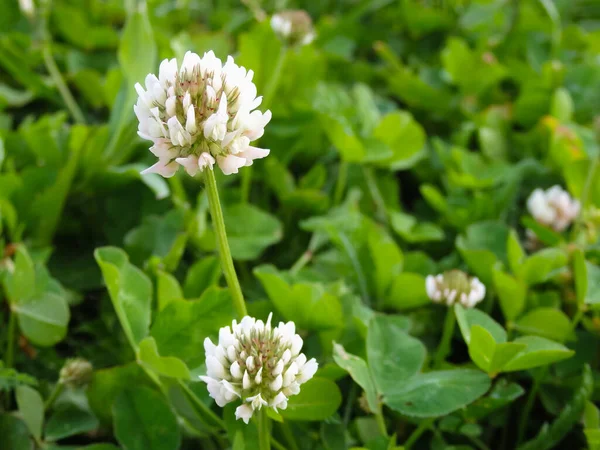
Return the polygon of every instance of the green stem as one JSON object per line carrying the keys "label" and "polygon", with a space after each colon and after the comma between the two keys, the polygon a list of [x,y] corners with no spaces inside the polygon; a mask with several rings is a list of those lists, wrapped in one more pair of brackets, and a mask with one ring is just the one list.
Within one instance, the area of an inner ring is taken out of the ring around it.
{"label": "green stem", "polygon": [[201,401],[191,389],[182,380],[178,380],[179,385],[195,408],[203,415],[203,418],[207,420],[207,423],[220,427],[221,429],[225,429],[225,425],[224,421],[213,412],[205,403]]}
{"label": "green stem", "polygon": [[56,400],[64,390],[64,384],[60,382],[58,382],[54,387],[50,395],[46,401],[44,407],[45,411],[47,411],[51,409],[54,404]]}
{"label": "green stem", "polygon": [[43,48],[43,57],[45,65],[57,88],[66,106],[75,122],[82,124],[86,123],[84,115],[70,91],[63,78],[57,66],[51,51],[51,42],[45,42]]}
{"label": "green stem", "polygon": [[244,299],[238,279],[235,270],[227,238],[224,220],[219,198],[215,176],[213,170],[205,170],[204,172],[213,226],[216,236],[222,268],[233,299],[234,306],[239,317],[241,318],[247,315],[247,311]]}
{"label": "green stem", "polygon": [[600,158],[595,156],[589,168],[585,183],[580,199],[580,206],[581,210],[576,220],[575,225],[573,229],[573,237],[577,236],[583,224],[583,212],[585,208],[595,176],[599,164]]}
{"label": "green stem", "polygon": [[339,165],[338,176],[336,182],[333,202],[334,206],[339,204],[342,200],[344,192],[346,188],[348,171],[348,163],[342,160]]}
{"label": "green stem", "polygon": [[456,322],[453,308],[449,307],[447,311],[445,320],[444,325],[442,337],[433,361],[433,368],[438,369],[441,365],[450,352],[451,346],[451,341],[453,334]]}
{"label": "green stem", "polygon": [[385,422],[383,415],[381,406],[379,406],[379,410],[375,413],[375,417],[379,430],[383,436],[388,437],[388,434]]}
{"label": "green stem", "polygon": [[474,436],[467,436],[467,437],[478,449],[483,450],[490,450],[488,446],[480,439]]}
{"label": "green stem", "polygon": [[270,441],[269,418],[267,414],[267,408],[262,408],[258,415],[258,424],[259,446],[259,450],[270,450],[271,446]]}
{"label": "green stem", "polygon": [[375,177],[374,172],[372,168],[364,166],[363,169],[364,176],[371,196],[376,207],[376,215],[379,220],[383,223],[387,223],[388,218],[384,199],[378,186]]}
{"label": "green stem", "polygon": [[558,54],[562,38],[562,28],[560,14],[552,0],[540,0],[540,2],[550,19],[552,23],[552,32],[551,36],[552,40],[551,45],[551,54],[553,59],[557,59],[559,55]]}
{"label": "green stem", "polygon": [[281,425],[281,429],[286,440],[289,448],[289,450],[299,450],[299,448],[296,442],[295,438],[291,429],[288,422],[284,421]]}
{"label": "green stem", "polygon": [[358,387],[354,382],[351,387],[348,395],[346,401],[346,405],[344,410],[343,419],[343,423],[345,428],[347,428],[350,421],[351,416],[355,400],[358,393]]}
{"label": "green stem", "polygon": [[547,375],[550,366],[544,366],[538,374],[538,375],[534,377],[534,382],[532,387],[529,392],[527,400],[520,418],[518,429],[517,438],[517,445],[519,445],[523,440],[525,436],[526,426],[529,420],[530,414],[534,404],[542,379]]}
{"label": "green stem", "polygon": [[[284,45],[279,53],[275,66],[265,90],[262,103],[262,109],[267,110],[270,106],[277,89],[281,76],[287,54],[287,49]],[[253,166],[249,166],[242,171],[241,176],[241,200],[244,204],[248,202],[250,195],[251,185],[253,170]]]}
{"label": "green stem", "polygon": [[435,420],[435,418],[431,418],[422,421],[405,442],[404,445],[405,450],[409,450],[410,448],[420,437],[431,425]]}
{"label": "green stem", "polygon": [[5,364],[7,368],[12,368],[14,364],[14,352],[16,329],[16,315],[11,309],[9,312],[9,320],[7,332],[7,343],[5,357]]}
{"label": "green stem", "polygon": [[316,233],[313,233],[309,241],[309,244],[307,249],[292,266],[289,271],[291,275],[295,275],[311,261],[318,247],[317,241],[317,237]]}

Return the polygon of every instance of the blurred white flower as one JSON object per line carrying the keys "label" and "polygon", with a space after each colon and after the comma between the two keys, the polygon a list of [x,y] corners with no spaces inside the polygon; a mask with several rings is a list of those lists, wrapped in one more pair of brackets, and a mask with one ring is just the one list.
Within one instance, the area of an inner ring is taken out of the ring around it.
{"label": "blurred white flower", "polygon": [[276,35],[286,43],[291,46],[300,45],[308,45],[314,40],[315,34],[311,18],[307,12],[303,10],[286,10],[273,15],[271,19],[271,26]]}
{"label": "blurred white flower", "polygon": [[35,15],[35,5],[33,1],[34,0],[19,0],[19,6],[21,10],[21,11],[27,18],[31,20],[34,19]]}
{"label": "blurred white flower", "polygon": [[165,177],[173,176],[181,165],[191,177],[207,168],[212,169],[215,162],[225,174],[237,173],[240,167],[252,165],[254,159],[266,157],[270,151],[250,146],[250,142],[261,137],[271,117],[270,110],[263,113],[256,109],[262,101],[252,80],[253,72],[235,64],[233,58],[229,56],[225,65],[210,51],[202,57],[192,52],[187,52],[179,68],[176,59],[165,60],[160,64],[159,75],[149,74],[145,81],[145,90],[139,83],[135,86],[139,97],[134,109],[139,122],[138,135],[155,143],[149,150],[158,158],[158,162],[141,173],[157,173]]}
{"label": "blurred white flower", "polygon": [[560,186],[556,185],[547,190],[535,189],[531,194],[527,201],[527,207],[530,213],[538,223],[549,227],[558,232],[564,231],[575,219],[579,215],[580,209],[580,205],[579,201],[575,200],[563,189]]}
{"label": "blurred white flower", "polygon": [[443,303],[450,306],[457,302],[468,308],[472,308],[478,303],[482,301],[485,296],[486,288],[476,277],[470,277],[462,271],[456,270],[452,270],[442,274],[434,275],[430,275],[426,277],[426,291],[429,298],[436,303]]}
{"label": "blurred white flower", "polygon": [[276,411],[287,407],[288,397],[300,393],[300,385],[312,378],[319,366],[314,358],[307,361],[306,355],[300,353],[303,343],[302,339],[295,331],[294,322],[280,323],[277,327],[271,328],[271,313],[266,322],[247,316],[243,318],[239,324],[234,320],[232,325],[220,329],[218,342],[216,345],[207,337],[204,343],[206,357],[207,375],[200,378],[206,383],[210,395],[220,407],[240,398],[242,403],[236,410],[236,418],[248,423],[255,410],[260,410],[263,406],[272,408]]}

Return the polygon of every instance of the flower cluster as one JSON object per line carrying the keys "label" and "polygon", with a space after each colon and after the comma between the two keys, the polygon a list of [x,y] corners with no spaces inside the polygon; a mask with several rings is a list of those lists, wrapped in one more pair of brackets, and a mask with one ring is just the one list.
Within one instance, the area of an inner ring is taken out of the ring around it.
{"label": "flower cluster", "polygon": [[438,303],[444,303],[449,306],[453,305],[456,301],[468,308],[472,308],[478,303],[482,301],[485,296],[486,288],[476,277],[470,277],[462,271],[456,270],[452,270],[442,274],[426,276],[426,290],[427,294],[432,301]]}
{"label": "flower cluster", "polygon": [[252,81],[253,72],[235,64],[233,58],[229,56],[225,65],[210,51],[201,58],[195,53],[187,52],[179,69],[176,59],[163,60],[159,69],[159,77],[149,73],[145,81],[145,90],[139,83],[135,86],[139,97],[134,109],[139,122],[138,135],[155,143],[149,150],[158,158],[158,162],[141,173],[157,173],[165,177],[173,176],[180,166],[184,167],[188,174],[193,176],[207,167],[211,169],[216,162],[225,175],[236,173],[240,167],[251,165],[254,159],[266,157],[270,150],[253,147],[249,144],[263,135],[264,128],[271,118],[270,110],[263,113],[256,109],[261,103],[263,97],[257,97],[257,89]]}
{"label": "flower cluster", "polygon": [[273,15],[271,22],[271,26],[274,31],[283,41],[292,46],[301,45],[307,45],[314,40],[315,34],[311,18],[305,10],[288,10]]}
{"label": "flower cluster", "polygon": [[220,329],[218,344],[214,344],[208,337],[204,343],[206,355],[207,376],[200,377],[206,383],[210,395],[221,407],[239,398],[243,402],[236,410],[236,418],[248,423],[255,410],[270,406],[276,411],[287,407],[288,397],[300,393],[300,385],[312,378],[319,366],[315,359],[308,360],[301,350],[304,341],[295,331],[294,322],[281,323],[275,328],[271,328],[271,314],[266,323],[248,316],[244,317],[239,324],[234,320],[231,327],[227,326]]}
{"label": "flower cluster", "polygon": [[560,232],[565,230],[574,220],[579,215],[580,209],[580,203],[572,198],[567,191],[556,185],[547,190],[535,189],[531,194],[527,201],[527,208],[536,221],[541,224],[550,227],[555,231]]}

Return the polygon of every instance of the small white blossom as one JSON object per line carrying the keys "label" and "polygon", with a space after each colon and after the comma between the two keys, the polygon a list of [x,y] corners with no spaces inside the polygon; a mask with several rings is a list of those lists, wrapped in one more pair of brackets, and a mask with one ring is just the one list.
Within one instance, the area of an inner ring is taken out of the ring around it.
{"label": "small white blossom", "polygon": [[271,20],[271,26],[276,35],[286,43],[293,46],[298,45],[308,45],[314,40],[315,34],[311,18],[305,10],[288,10],[274,14]]}
{"label": "small white blossom", "polygon": [[429,298],[436,303],[443,303],[450,306],[457,302],[468,308],[472,308],[478,303],[482,301],[485,296],[486,288],[476,277],[469,277],[463,271],[453,270],[442,274],[426,276],[426,291]]}
{"label": "small white blossom", "polygon": [[263,407],[271,407],[276,411],[287,407],[288,398],[300,392],[300,385],[312,378],[318,369],[318,364],[314,358],[308,360],[304,354],[300,353],[303,343],[302,338],[295,333],[295,326],[293,322],[281,323],[273,329],[271,325],[271,314],[266,323],[248,316],[244,317],[239,324],[234,320],[231,326],[220,328],[218,344],[214,344],[208,337],[204,342],[206,357],[207,375],[200,378],[206,383],[210,395],[220,407],[239,398],[242,403],[236,410],[236,418],[248,423],[255,410],[259,410]]}
{"label": "small white blossom", "polygon": [[138,135],[154,143],[150,150],[160,161],[141,173],[157,173],[165,177],[173,176],[181,165],[191,177],[207,168],[212,169],[215,162],[225,174],[237,173],[239,168],[251,165],[254,159],[263,158],[269,154],[269,150],[254,147],[249,144],[264,135],[264,128],[272,118],[270,110],[263,113],[257,109],[262,101],[252,80],[253,72],[235,64],[230,55],[224,65],[211,51],[202,56],[187,51],[180,68],[175,59],[165,60],[160,64],[159,75],[149,74],[145,80],[145,89],[138,83],[135,87],[139,97],[134,109],[139,122]]}
{"label": "small white blossom", "polygon": [[547,190],[535,189],[531,194],[527,201],[527,207],[530,213],[538,223],[550,227],[555,231],[560,232],[566,230],[579,214],[580,210],[580,203],[572,198],[569,194],[559,186],[555,185]]}

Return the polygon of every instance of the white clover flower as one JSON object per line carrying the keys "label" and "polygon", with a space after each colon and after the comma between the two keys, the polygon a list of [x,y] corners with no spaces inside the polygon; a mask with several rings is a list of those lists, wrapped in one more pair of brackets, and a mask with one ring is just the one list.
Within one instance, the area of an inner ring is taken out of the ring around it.
{"label": "white clover flower", "polygon": [[579,215],[580,209],[580,205],[579,201],[575,200],[564,190],[560,186],[556,185],[547,190],[535,189],[531,194],[527,201],[527,207],[530,213],[538,223],[549,227],[558,232],[564,231],[575,219]]}
{"label": "white clover flower", "polygon": [[158,78],[153,74],[147,75],[144,89],[139,83],[135,86],[139,97],[134,109],[139,122],[138,135],[154,143],[150,150],[158,158],[158,162],[141,173],[157,173],[165,177],[173,176],[181,165],[191,177],[207,168],[212,169],[215,162],[226,175],[237,173],[240,167],[252,165],[254,159],[263,158],[269,154],[269,150],[254,147],[249,144],[263,135],[265,127],[271,118],[270,110],[263,113],[256,109],[262,101],[252,80],[253,72],[235,64],[233,58],[229,56],[225,65],[210,51],[202,57],[192,52],[187,52],[179,68],[176,59],[164,60],[160,65]]}
{"label": "white clover flower", "polygon": [[303,10],[286,10],[273,15],[271,19],[271,26],[276,35],[286,43],[293,46],[298,45],[308,45],[314,40],[315,34],[311,18],[307,12]]}
{"label": "white clover flower", "polygon": [[436,303],[443,303],[450,306],[457,302],[468,308],[472,308],[478,303],[482,301],[485,296],[486,288],[476,277],[470,277],[463,272],[458,270],[453,270],[437,275],[430,275],[426,277],[426,291],[429,298]]}
{"label": "white clover flower", "polygon": [[207,337],[204,343],[206,357],[207,375],[200,378],[206,383],[210,395],[220,407],[241,398],[242,403],[236,410],[236,418],[248,423],[255,410],[259,410],[263,407],[271,407],[276,411],[287,407],[288,397],[300,393],[300,385],[311,379],[317,370],[318,364],[314,358],[307,361],[306,357],[301,351],[303,340],[295,331],[295,324],[291,321],[285,324],[281,322],[273,329],[271,325],[271,313],[266,322],[247,316],[243,318],[239,324],[234,320],[231,327],[227,326],[220,329],[218,342],[216,345]]}

